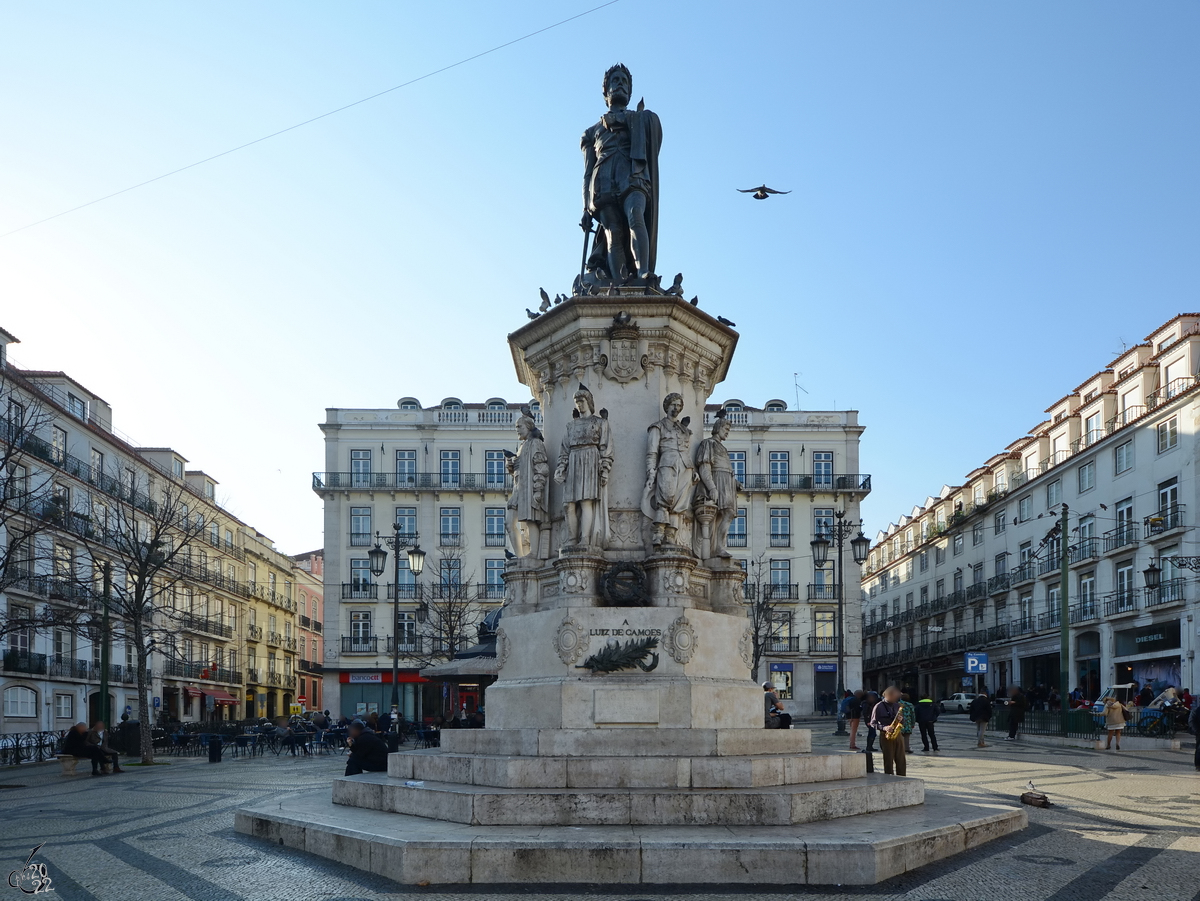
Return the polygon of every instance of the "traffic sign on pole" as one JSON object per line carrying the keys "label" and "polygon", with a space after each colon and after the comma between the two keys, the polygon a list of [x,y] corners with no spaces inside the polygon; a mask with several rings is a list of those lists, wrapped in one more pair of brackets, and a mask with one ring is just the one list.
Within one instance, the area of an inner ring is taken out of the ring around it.
{"label": "traffic sign on pole", "polygon": [[968,675],[977,675],[986,674],[988,670],[988,654],[979,652],[967,652],[965,655],[965,670]]}

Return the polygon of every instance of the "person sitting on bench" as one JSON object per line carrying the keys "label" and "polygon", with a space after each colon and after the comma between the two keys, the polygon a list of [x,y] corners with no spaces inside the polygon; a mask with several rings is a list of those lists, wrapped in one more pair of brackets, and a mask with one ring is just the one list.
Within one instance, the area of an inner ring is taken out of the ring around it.
{"label": "person sitting on bench", "polygon": [[87,743],[87,736],[88,732],[86,723],[80,722],[67,731],[63,744],[63,753],[78,758],[86,758],[92,761],[92,776],[103,775],[101,768],[102,756],[100,749]]}
{"label": "person sitting on bench", "polygon": [[111,760],[113,774],[123,772],[119,765],[119,754],[107,745],[106,724],[101,720],[96,720],[87,734],[86,739],[87,744],[99,750],[102,764]]}

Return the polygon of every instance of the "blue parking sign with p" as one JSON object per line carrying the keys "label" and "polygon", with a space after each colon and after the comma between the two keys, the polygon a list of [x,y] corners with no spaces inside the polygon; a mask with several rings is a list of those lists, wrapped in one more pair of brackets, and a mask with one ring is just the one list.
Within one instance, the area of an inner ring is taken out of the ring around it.
{"label": "blue parking sign with p", "polygon": [[975,675],[978,674],[986,674],[988,670],[988,656],[984,653],[969,652],[965,654],[965,670],[967,674]]}

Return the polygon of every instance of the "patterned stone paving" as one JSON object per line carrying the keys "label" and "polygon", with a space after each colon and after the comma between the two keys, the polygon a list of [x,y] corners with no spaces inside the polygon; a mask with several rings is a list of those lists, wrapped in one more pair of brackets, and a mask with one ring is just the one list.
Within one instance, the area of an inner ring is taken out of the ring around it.
{"label": "patterned stone paving", "polygon": [[[1191,740],[1179,752],[1104,752],[1001,742],[977,751],[967,725],[947,716],[940,725],[942,753],[910,755],[910,774],[927,780],[928,792],[1014,803],[1030,779],[1056,803],[1048,810],[1029,809],[1029,829],[944,862],[872,887],[757,887],[749,876],[746,887],[708,891],[701,887],[538,886],[529,890],[403,886],[320,859],[272,846],[232,831],[232,810],[306,792],[328,799],[331,777],[342,772],[341,757],[228,759],[218,766],[201,759],[171,759],[171,766],[129,769],[117,776],[64,778],[55,764],[0,769],[0,856],[0,899],[29,897],[4,882],[10,870],[21,868],[34,845],[45,842],[36,859],[45,863],[53,887],[47,898],[227,901],[334,901],[508,899],[627,901],[680,898],[695,901],[863,897],[913,901],[1200,901],[1200,774],[1193,769]],[[827,724],[814,724],[814,751],[834,747]]]}

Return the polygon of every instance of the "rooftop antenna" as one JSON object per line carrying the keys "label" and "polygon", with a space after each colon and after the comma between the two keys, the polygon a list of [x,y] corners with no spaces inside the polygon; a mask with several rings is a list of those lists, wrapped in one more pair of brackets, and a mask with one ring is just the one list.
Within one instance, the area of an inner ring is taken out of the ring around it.
{"label": "rooftop antenna", "polygon": [[796,410],[800,411],[801,407],[800,402],[800,392],[803,391],[806,395],[810,393],[799,384],[799,377],[800,373],[794,371],[794,386],[796,390]]}

